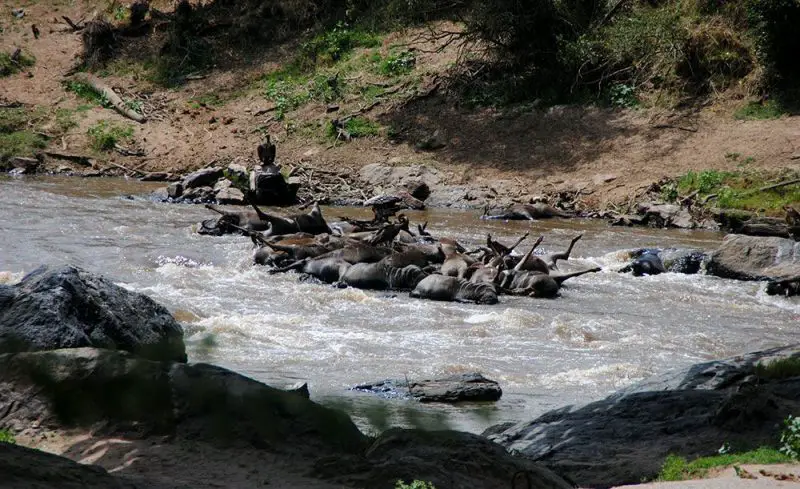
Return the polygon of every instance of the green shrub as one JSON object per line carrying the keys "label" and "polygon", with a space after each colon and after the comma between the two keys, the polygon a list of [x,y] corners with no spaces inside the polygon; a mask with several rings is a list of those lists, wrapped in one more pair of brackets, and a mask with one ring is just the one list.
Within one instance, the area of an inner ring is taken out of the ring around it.
{"label": "green shrub", "polygon": [[303,58],[312,64],[331,64],[345,58],[354,49],[360,47],[368,48],[380,45],[380,39],[377,35],[358,29],[352,28],[344,23],[340,22],[332,29],[320,34],[302,45],[300,51]]}
{"label": "green shrub", "polygon": [[103,120],[88,129],[87,133],[89,137],[91,147],[98,151],[108,151],[113,149],[121,141],[130,139],[133,135],[133,129],[129,126],[120,126],[113,123]]}
{"label": "green shrub", "polygon": [[793,460],[798,460],[800,457],[800,418],[790,415],[784,420],[785,428],[781,435],[780,442],[781,443],[780,452]]}
{"label": "green shrub", "polygon": [[685,192],[697,191],[702,195],[707,195],[717,190],[731,174],[726,172],[721,172],[714,170],[705,170],[698,173],[691,171],[679,179],[678,184],[679,189]]}
{"label": "green shrub", "polygon": [[0,430],[0,443],[16,444],[16,440],[13,434],[7,430]]}
{"label": "green shrub", "polygon": [[47,142],[46,138],[39,134],[29,131],[15,131],[17,132],[5,133],[0,132],[0,161],[4,161],[14,156],[33,156],[39,150],[47,147]]}
{"label": "green shrub", "polygon": [[98,93],[89,85],[85,83],[72,80],[63,83],[66,90],[73,93],[81,99],[85,100],[104,107],[109,107],[110,105],[109,101],[103,96]]}
{"label": "green shrub", "polygon": [[403,51],[399,53],[390,55],[389,57],[380,61],[378,72],[386,76],[397,76],[409,73],[413,70],[416,64],[416,54],[412,51]]}
{"label": "green shrub", "polygon": [[33,66],[35,63],[35,57],[26,54],[22,52],[16,61],[12,60],[11,55],[5,52],[0,52],[0,78],[5,77],[18,72],[24,68]]}
{"label": "green shrub", "polygon": [[[354,138],[372,136],[378,135],[380,132],[380,124],[362,117],[354,117],[347,120],[344,124],[344,129]],[[327,126],[327,136],[334,139],[338,137],[338,128],[330,121]]]}

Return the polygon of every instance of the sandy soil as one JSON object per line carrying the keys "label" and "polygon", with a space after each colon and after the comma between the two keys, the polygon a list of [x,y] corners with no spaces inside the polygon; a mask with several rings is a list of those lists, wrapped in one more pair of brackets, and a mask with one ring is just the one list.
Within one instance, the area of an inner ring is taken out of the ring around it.
{"label": "sandy soil", "polygon": [[267,451],[240,447],[226,449],[213,446],[206,443],[170,439],[163,437],[135,438],[102,435],[82,432],[42,432],[32,436],[18,436],[16,441],[22,445],[62,456],[83,464],[98,465],[114,475],[154,483],[161,487],[172,487],[176,489],[255,488],[267,487],[273,488],[333,489],[343,487],[307,476],[314,462],[285,453],[271,453]]}
{"label": "sandy soil", "polygon": [[[144,149],[145,157],[125,157],[114,154],[98,161],[99,168],[129,168],[133,174],[150,171],[185,172],[241,156],[252,157],[261,137],[257,127],[265,127],[279,143],[279,161],[287,166],[303,162],[319,167],[340,169],[346,175],[371,162],[394,165],[423,164],[438,168],[450,183],[493,186],[502,194],[523,200],[527,196],[556,191],[582,192],[586,207],[603,208],[609,203],[624,204],[654,181],[702,169],[738,170],[744,167],[774,171],[786,168],[800,171],[800,117],[789,117],[768,121],[735,121],[732,114],[740,100],[714,104],[693,113],[575,107],[555,107],[545,110],[466,110],[451,95],[439,94],[402,104],[383,104],[367,112],[371,118],[402,131],[402,142],[390,142],[384,137],[372,137],[334,145],[307,135],[297,127],[323,123],[332,117],[322,105],[310,105],[292,116],[292,124],[275,120],[269,113],[256,115],[271,104],[252,86],[255,79],[287,56],[278,50],[264,53],[263,59],[235,69],[220,69],[201,79],[170,90],[153,86],[134,74],[104,79],[120,93],[146,95],[150,121],[140,125],[127,120],[111,110],[96,107],[77,117],[79,124],[55,145],[59,151],[87,154],[87,128],[103,119],[136,126],[133,146]],[[28,2],[24,19],[12,19],[10,12],[13,2],[2,0],[0,17],[4,30],[0,40],[0,50],[11,51],[18,45],[38,59],[30,73],[19,73],[0,82],[0,97],[28,104],[74,109],[83,103],[62,87],[63,75],[73,66],[81,48],[80,36],[72,32],[58,18],[64,14],[76,19],[90,16],[98,2],[94,0]],[[423,89],[437,82],[436,76],[457,56],[454,48],[437,53],[420,45],[417,70],[423,78]],[[188,101],[211,92],[233,98],[220,107],[193,108]],[[414,145],[436,133],[446,146],[436,151],[417,151]],[[43,34],[37,41],[30,32],[34,22]],[[344,103],[340,113],[358,106],[358,101]],[[398,42],[397,36],[385,42]]]}

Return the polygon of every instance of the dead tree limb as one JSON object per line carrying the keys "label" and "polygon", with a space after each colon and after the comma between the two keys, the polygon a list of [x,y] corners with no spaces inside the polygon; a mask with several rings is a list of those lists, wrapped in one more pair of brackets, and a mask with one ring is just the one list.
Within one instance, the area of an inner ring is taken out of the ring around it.
{"label": "dead tree limb", "polygon": [[117,112],[126,117],[140,123],[144,123],[147,119],[140,114],[130,109],[122,99],[107,85],[95,76],[88,73],[81,72],[75,74],[74,78],[78,81],[86,84],[96,92],[107,100]]}
{"label": "dead tree limb", "polygon": [[85,26],[85,23],[84,25],[80,25],[80,21],[77,23],[73,22],[70,18],[66,16],[62,16],[62,17],[70,27],[73,31],[77,32],[82,30]]}

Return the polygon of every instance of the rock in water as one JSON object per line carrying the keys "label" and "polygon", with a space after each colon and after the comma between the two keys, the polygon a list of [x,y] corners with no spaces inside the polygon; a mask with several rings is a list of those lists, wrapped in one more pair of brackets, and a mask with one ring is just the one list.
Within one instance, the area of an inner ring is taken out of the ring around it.
{"label": "rock in water", "polygon": [[84,347],[88,346],[124,350],[146,358],[183,362],[187,359],[181,326],[166,309],[145,295],[127,291],[105,278],[74,266],[40,267],[12,286],[0,286],[0,353]]}
{"label": "rock in water", "polygon": [[223,170],[220,168],[213,167],[196,171],[184,177],[182,184],[185,189],[189,189],[199,187],[204,187],[213,186],[215,182],[223,176]]}
{"label": "rock in water", "polygon": [[546,461],[549,468],[574,481],[581,487],[606,487],[635,483],[657,476],[667,455],[674,454],[690,459],[716,454],[722,443],[729,443],[742,451],[775,444],[779,437],[783,419],[800,410],[800,376],[759,374],[756,365],[790,357],[800,358],[800,344],[787,347],[748,354],[724,360],[702,363],[653,378],[622,390],[605,399],[580,406],[570,406],[551,411],[532,421],[491,427],[483,434],[507,449],[536,461]]}
{"label": "rock in water", "polygon": [[724,278],[743,280],[777,280],[800,276],[800,243],[793,240],[775,237],[761,237],[741,235],[727,235],[719,249],[712,253],[707,264],[707,270],[709,274]]}
{"label": "rock in water", "polygon": [[432,380],[426,380],[408,383],[404,380],[386,380],[374,383],[358,385],[353,389],[374,393],[391,398],[412,398],[421,402],[437,402],[446,403],[488,401],[497,401],[502,396],[502,390],[497,382],[486,378],[478,373],[469,373]]}

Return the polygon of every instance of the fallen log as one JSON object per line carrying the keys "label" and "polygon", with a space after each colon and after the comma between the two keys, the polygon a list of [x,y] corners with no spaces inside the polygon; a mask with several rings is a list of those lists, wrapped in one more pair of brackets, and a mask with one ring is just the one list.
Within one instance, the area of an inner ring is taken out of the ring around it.
{"label": "fallen log", "polygon": [[144,123],[147,119],[142,115],[130,109],[122,99],[107,85],[95,76],[88,73],[80,72],[73,75],[74,79],[89,86],[97,93],[106,99],[117,112],[126,117],[140,123]]}

